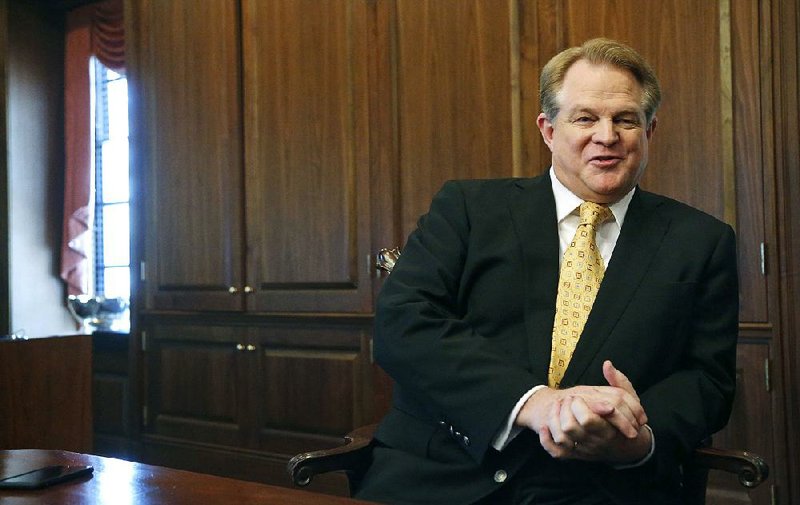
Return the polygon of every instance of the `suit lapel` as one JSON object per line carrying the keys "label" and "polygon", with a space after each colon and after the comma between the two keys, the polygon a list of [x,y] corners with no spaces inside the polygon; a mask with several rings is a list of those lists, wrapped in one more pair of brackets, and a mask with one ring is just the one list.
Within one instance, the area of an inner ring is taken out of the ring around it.
{"label": "suit lapel", "polygon": [[558,259],[558,235],[555,206],[550,179],[547,174],[533,179],[520,179],[517,183],[518,192],[508,202],[515,232],[519,241],[524,270],[525,296],[525,322],[528,339],[529,357],[533,373],[538,380],[546,384],[550,352],[550,344],[555,307],[556,292],[559,272]]}
{"label": "suit lapel", "polygon": [[669,226],[669,219],[654,212],[660,201],[651,194],[638,189],[632,200],[610,262],[593,307],[562,382],[562,388],[571,387],[577,383],[594,359],[599,350],[609,337],[618,320],[626,308],[647,271],[651,261],[663,241]]}

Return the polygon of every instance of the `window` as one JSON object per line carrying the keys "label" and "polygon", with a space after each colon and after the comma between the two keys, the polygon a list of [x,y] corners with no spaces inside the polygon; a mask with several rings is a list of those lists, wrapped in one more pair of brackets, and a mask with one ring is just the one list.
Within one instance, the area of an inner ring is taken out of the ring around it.
{"label": "window", "polygon": [[103,65],[97,59],[93,59],[94,79],[95,129],[95,169],[94,174],[95,206],[94,263],[94,294],[107,297],[122,297],[128,300],[130,296],[130,203],[128,153],[128,98],[126,78]]}

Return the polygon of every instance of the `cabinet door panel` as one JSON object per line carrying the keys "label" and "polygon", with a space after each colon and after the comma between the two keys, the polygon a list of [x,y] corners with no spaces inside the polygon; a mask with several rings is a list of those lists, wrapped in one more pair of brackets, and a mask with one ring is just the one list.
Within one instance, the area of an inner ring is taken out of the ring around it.
{"label": "cabinet door panel", "polygon": [[[772,395],[767,388],[765,367],[769,356],[769,340],[753,340],[739,345],[737,355],[736,395],[730,421],[727,427],[713,437],[714,446],[741,450],[746,449],[764,457],[769,465],[775,465],[773,438],[774,421],[773,414]],[[769,483],[748,491],[740,485],[735,475],[719,472],[710,472],[707,499],[709,505],[734,503],[771,504]]]}
{"label": "cabinet door panel", "polygon": [[255,292],[248,296],[248,309],[262,311],[332,311],[369,312],[371,305],[366,256],[368,249],[368,168],[367,95],[365,51],[365,1],[274,0],[267,2],[251,0],[244,2],[243,21],[245,30],[243,39],[248,266],[248,281]]}
{"label": "cabinet door panel", "polygon": [[128,376],[95,372],[93,379],[93,428],[96,435],[128,436],[129,432],[129,423],[128,406],[130,399]]}
{"label": "cabinet door panel", "polygon": [[[518,28],[510,2],[475,0],[397,0],[394,26],[389,28],[394,35],[393,75],[396,95],[397,161],[400,176],[397,189],[403,238],[414,228],[420,215],[426,211],[433,195],[446,179],[464,178],[506,177],[523,174],[519,158],[519,86],[513,62],[518,62],[518,48],[513,47]],[[532,123],[535,118],[524,118]]]}
{"label": "cabinet door panel", "polygon": [[163,309],[242,309],[242,298],[228,294],[229,287],[242,288],[242,130],[239,58],[239,8],[236,0],[150,2],[142,0],[135,3],[139,31],[134,39],[136,55],[131,75],[134,100],[132,107],[133,120],[142,123],[140,138],[133,140],[134,149],[140,149],[147,176],[146,244],[148,307]]}
{"label": "cabinet door panel", "polygon": [[761,2],[749,0],[732,0],[731,5],[731,44],[733,96],[733,157],[736,175],[736,218],[741,301],[740,306],[740,320],[747,322],[770,322],[768,298],[767,269],[762,263],[769,241],[767,231],[770,225],[767,220],[768,197],[765,192],[765,178],[770,173],[768,157],[771,147],[769,138],[771,109],[765,106],[769,92],[769,73],[760,67],[761,52],[766,50],[760,43],[761,30],[759,25]]}
{"label": "cabinet door panel", "polygon": [[244,343],[240,330],[233,328],[214,328],[187,326],[158,325],[149,331],[149,348],[146,353],[148,422],[145,431],[150,434],[173,438],[233,446],[239,446],[243,443],[245,394],[242,390],[246,385],[242,371],[247,354],[237,350],[237,343]]}
{"label": "cabinet door panel", "polygon": [[329,444],[339,445],[341,435],[366,422],[368,406],[367,385],[369,370],[365,357],[366,337],[362,331],[350,329],[295,327],[291,328],[259,330],[258,347],[260,355],[257,371],[251,375],[255,380],[252,400],[257,427],[257,448],[283,454],[293,454]]}

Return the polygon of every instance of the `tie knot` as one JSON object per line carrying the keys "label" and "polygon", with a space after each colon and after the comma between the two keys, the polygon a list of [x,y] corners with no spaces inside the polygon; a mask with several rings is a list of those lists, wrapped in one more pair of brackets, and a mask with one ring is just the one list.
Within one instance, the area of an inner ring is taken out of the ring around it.
{"label": "tie knot", "polygon": [[612,213],[608,207],[592,202],[585,202],[580,205],[580,224],[586,224],[595,227],[602,223],[611,217]]}

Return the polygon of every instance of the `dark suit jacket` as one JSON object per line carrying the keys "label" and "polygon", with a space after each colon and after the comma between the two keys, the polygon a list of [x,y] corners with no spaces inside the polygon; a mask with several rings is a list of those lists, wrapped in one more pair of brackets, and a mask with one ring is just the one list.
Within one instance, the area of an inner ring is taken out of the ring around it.
{"label": "dark suit jacket", "polygon": [[621,503],[667,503],[679,487],[679,461],[704,438],[723,427],[729,415],[734,388],[735,349],[738,319],[738,290],[734,233],[727,224],[681,203],[637,188],[596,300],[561,387],[583,384],[607,385],[602,375],[602,361],[609,359],[628,376],[639,394],[655,436],[655,454],[648,463],[636,469],[618,470],[604,464],[553,461],[542,449],[533,433],[526,430],[500,453],[490,443],[521,396],[534,385],[546,384],[559,271],[557,222],[550,180],[547,175],[535,178],[448,182],[436,196],[428,213],[421,218],[378,299],[374,340],[376,361],[396,380],[393,408],[378,428],[374,458],[358,496],[393,503],[471,503],[497,488],[497,471],[512,476],[521,469],[563,475],[567,470],[590,479]]}

